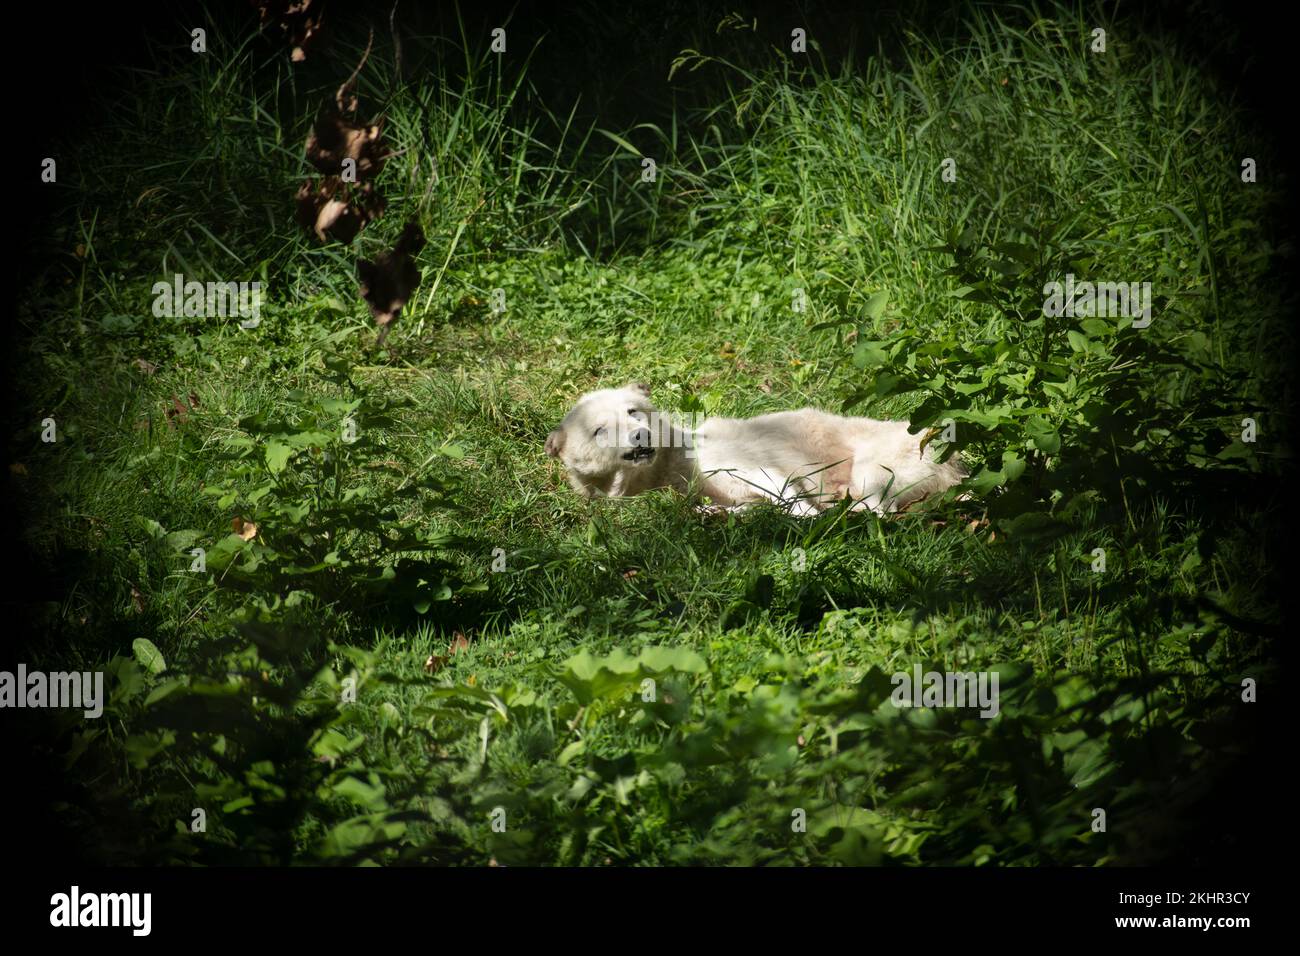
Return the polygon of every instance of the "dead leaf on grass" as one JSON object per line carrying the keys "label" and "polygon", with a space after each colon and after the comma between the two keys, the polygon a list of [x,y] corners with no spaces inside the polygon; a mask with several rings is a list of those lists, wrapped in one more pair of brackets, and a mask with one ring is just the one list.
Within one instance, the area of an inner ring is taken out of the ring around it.
{"label": "dead leaf on grass", "polygon": [[417,222],[411,221],[406,224],[395,246],[389,251],[378,255],[373,262],[362,259],[356,263],[361,295],[368,305],[380,330],[377,343],[382,345],[392,324],[400,317],[401,311],[420,283],[421,273],[413,258],[424,246],[426,240]]}
{"label": "dead leaf on grass", "polygon": [[321,241],[335,240],[348,244],[370,222],[382,215],[386,204],[383,198],[368,182],[355,187],[345,183],[337,176],[328,176],[318,182],[310,178],[301,185],[296,194],[296,220],[303,229]]}
{"label": "dead leaf on grass", "polygon": [[294,62],[303,62],[311,48],[320,46],[323,36],[323,3],[319,0],[250,0],[252,6],[257,10],[263,27],[271,26],[278,29],[286,38],[291,47],[290,59]]}
{"label": "dead leaf on grass", "polygon": [[319,118],[308,136],[305,147],[306,159],[319,171],[328,176],[341,176],[344,171],[344,160],[350,160],[355,163],[356,182],[371,179],[381,171],[390,154],[382,138],[382,123],[358,124],[336,113],[327,113]]}

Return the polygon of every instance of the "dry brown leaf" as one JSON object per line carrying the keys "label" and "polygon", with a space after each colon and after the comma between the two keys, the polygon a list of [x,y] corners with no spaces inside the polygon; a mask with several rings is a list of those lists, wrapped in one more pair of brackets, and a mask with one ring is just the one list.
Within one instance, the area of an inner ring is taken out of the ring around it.
{"label": "dry brown leaf", "polygon": [[357,182],[373,178],[381,171],[390,154],[382,138],[382,122],[365,125],[355,123],[336,113],[330,113],[320,117],[309,134],[305,146],[306,158],[317,170],[328,176],[341,176],[344,160],[350,159],[354,161]]}
{"label": "dry brown leaf", "polygon": [[147,375],[153,375],[157,369],[156,365],[142,358],[138,358],[133,361],[135,366]]}
{"label": "dry brown leaf", "polygon": [[399,318],[402,309],[421,281],[420,270],[413,257],[424,247],[425,238],[418,224],[412,221],[407,223],[394,248],[376,257],[374,261],[358,260],[357,267],[361,295],[369,306],[380,331],[377,344],[382,344],[392,324]]}
{"label": "dry brown leaf", "polygon": [[325,240],[329,231],[334,230],[342,240],[349,243],[359,230],[352,225],[348,204],[344,200],[330,199],[319,209],[314,225],[314,230],[320,239]]}
{"label": "dry brown leaf", "polygon": [[323,3],[318,0],[250,0],[251,4],[258,12],[262,27],[274,26],[283,34],[291,46],[291,61],[296,62],[304,61],[310,49],[321,44],[323,36]]}
{"label": "dry brown leaf", "polygon": [[382,215],[386,204],[382,196],[368,182],[356,187],[345,183],[337,176],[328,176],[319,182],[309,179],[302,184],[296,194],[296,220],[302,228],[322,242],[333,239],[349,244],[367,224]]}
{"label": "dry brown leaf", "polygon": [[189,412],[198,409],[200,403],[197,394],[191,390],[185,402],[175,394],[171,397],[171,407],[164,409],[165,422],[168,428],[173,430],[176,426],[173,422],[184,424],[187,420]]}
{"label": "dry brown leaf", "polygon": [[16,462],[10,464],[9,467],[11,474],[18,476],[24,476],[28,474],[28,471],[24,463]]}
{"label": "dry brown leaf", "polygon": [[335,102],[340,113],[355,113],[358,107],[358,102],[354,92],[357,79],[368,58],[373,46],[374,32],[371,28],[367,46],[353,72],[336,91]]}
{"label": "dry brown leaf", "polygon": [[239,516],[232,518],[232,532],[245,541],[252,540],[258,533],[258,525]]}
{"label": "dry brown leaf", "polygon": [[174,421],[180,424],[184,424],[188,416],[189,408],[180,400],[178,396],[173,395],[171,399],[171,406],[164,411],[165,421],[169,429],[175,429]]}
{"label": "dry brown leaf", "polygon": [[430,674],[435,674],[449,663],[455,655],[468,650],[470,645],[466,637],[459,631],[454,631],[447,654],[443,655],[430,654],[424,664],[424,670]]}

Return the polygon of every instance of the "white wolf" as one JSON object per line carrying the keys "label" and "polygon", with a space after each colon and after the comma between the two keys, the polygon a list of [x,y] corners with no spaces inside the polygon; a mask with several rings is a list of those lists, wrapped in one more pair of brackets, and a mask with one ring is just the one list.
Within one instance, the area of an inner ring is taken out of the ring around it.
{"label": "white wolf", "polygon": [[711,418],[692,431],[674,422],[651,405],[648,386],[640,383],[585,394],[546,440],[546,454],[562,459],[574,490],[588,497],[623,497],[666,486],[707,497],[716,506],[734,510],[760,500],[776,501],[800,516],[814,514],[848,496],[854,509],[868,508],[881,514],[902,510],[921,499],[956,485],[967,475],[956,454],[943,463],[937,462],[933,445],[923,449],[921,435],[910,435],[904,422],[840,416],[812,408],[767,414],[748,419]]}

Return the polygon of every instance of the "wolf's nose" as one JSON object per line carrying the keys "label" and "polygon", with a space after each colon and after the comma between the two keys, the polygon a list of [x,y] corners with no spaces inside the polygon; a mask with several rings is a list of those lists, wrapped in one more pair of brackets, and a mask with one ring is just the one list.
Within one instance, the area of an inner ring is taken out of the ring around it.
{"label": "wolf's nose", "polygon": [[629,438],[630,442],[633,447],[649,447],[651,440],[651,433],[649,429],[645,427],[639,427],[631,432]]}

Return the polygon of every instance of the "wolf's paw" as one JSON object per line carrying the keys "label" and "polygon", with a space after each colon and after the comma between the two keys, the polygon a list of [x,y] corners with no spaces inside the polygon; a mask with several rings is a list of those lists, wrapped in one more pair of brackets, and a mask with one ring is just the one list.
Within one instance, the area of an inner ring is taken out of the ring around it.
{"label": "wolf's paw", "polygon": [[745,504],[726,506],[717,505],[710,502],[698,504],[693,508],[696,512],[704,516],[719,516],[742,511],[746,508]]}

